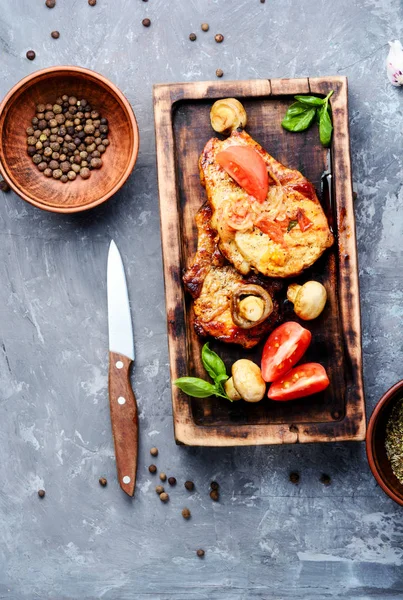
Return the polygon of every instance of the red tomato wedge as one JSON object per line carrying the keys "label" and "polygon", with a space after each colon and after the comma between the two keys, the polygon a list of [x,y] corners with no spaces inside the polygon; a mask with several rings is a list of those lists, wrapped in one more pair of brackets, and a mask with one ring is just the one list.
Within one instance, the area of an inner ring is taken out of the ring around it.
{"label": "red tomato wedge", "polygon": [[283,245],[284,243],[284,235],[285,231],[280,225],[269,219],[263,212],[255,221],[255,226],[260,229],[263,233],[267,234],[274,242]]}
{"label": "red tomato wedge", "polygon": [[216,161],[247,193],[255,198],[262,204],[266,199],[269,187],[269,179],[266,165],[262,158],[253,148],[245,146],[232,146],[220,152],[216,156]]}
{"label": "red tomato wedge", "polygon": [[297,217],[298,223],[302,232],[304,232],[308,229],[313,225],[312,221],[308,218],[303,210],[299,208],[297,211]]}
{"label": "red tomato wedge", "polygon": [[261,367],[263,379],[268,382],[276,381],[288,372],[302,357],[309,345],[312,337],[311,332],[295,322],[285,322],[274,330],[270,335],[266,342],[263,350]]}
{"label": "red tomato wedge", "polygon": [[326,372],[323,366],[317,363],[307,363],[298,366],[292,369],[282,377],[274,382],[269,388],[268,397],[273,400],[280,401],[287,401],[296,399],[311,395],[321,391],[325,389],[329,386],[330,382]]}

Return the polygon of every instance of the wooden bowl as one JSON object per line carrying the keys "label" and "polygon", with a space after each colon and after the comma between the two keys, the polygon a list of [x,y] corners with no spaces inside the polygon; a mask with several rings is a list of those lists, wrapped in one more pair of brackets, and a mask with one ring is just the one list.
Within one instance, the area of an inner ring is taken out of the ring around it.
{"label": "wooden bowl", "polygon": [[[117,192],[127,179],[134,167],[138,153],[139,139],[137,123],[132,109],[128,101],[118,88],[104,77],[92,71],[79,67],[63,66],[43,69],[28,76],[15,85],[6,96],[0,106],[0,172],[12,189],[27,202],[45,210],[62,213],[71,213],[90,209],[104,202]],[[79,98],[86,98],[95,109],[108,119],[110,130],[108,135],[110,142],[103,157],[104,164],[101,169],[92,171],[90,179],[84,181],[79,177],[72,182],[64,183],[44,176],[33,163],[27,153],[26,130],[35,114],[37,103],[54,103],[57,97],[64,94],[73,95]]]}
{"label": "wooden bowl", "polygon": [[403,397],[403,380],[397,383],[393,386],[384,394],[375,407],[369,422],[366,439],[366,448],[369,465],[374,476],[380,486],[394,501],[403,507],[403,486],[396,477],[393,472],[389,461],[387,457],[385,446],[386,426],[392,410],[396,402]]}

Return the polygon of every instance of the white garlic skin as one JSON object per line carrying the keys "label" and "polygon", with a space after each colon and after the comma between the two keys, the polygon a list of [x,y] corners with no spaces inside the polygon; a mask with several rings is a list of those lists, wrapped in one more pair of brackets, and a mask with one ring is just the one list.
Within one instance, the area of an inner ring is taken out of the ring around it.
{"label": "white garlic skin", "polygon": [[387,74],[389,80],[392,85],[398,87],[403,85],[403,48],[401,43],[398,39],[392,42],[389,42],[390,50],[386,60]]}

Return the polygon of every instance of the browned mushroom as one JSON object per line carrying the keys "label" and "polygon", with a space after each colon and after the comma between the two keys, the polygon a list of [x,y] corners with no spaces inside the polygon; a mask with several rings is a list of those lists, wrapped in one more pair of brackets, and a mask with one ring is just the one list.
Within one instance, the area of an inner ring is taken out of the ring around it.
{"label": "browned mushroom", "polygon": [[258,285],[250,284],[240,285],[233,293],[231,301],[231,312],[234,323],[238,326],[244,329],[251,328],[263,322],[273,312],[273,303],[270,295],[264,288]]}

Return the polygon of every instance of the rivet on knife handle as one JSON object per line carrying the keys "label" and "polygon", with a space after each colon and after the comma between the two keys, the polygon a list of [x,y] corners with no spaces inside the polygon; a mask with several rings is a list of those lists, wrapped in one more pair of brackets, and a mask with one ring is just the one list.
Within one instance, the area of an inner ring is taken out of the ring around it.
{"label": "rivet on knife handle", "polygon": [[109,352],[109,393],[111,420],[114,443],[118,477],[121,488],[130,496],[134,495],[137,465],[138,447],[138,415],[136,399],[130,383],[130,367],[132,360],[125,356],[114,352]]}

